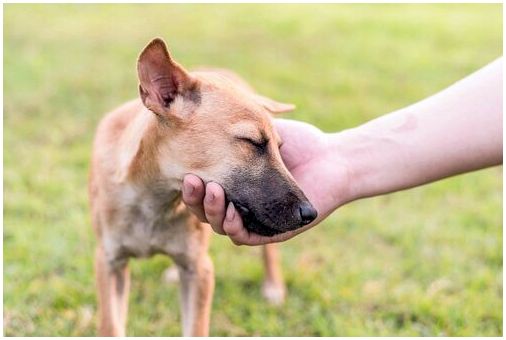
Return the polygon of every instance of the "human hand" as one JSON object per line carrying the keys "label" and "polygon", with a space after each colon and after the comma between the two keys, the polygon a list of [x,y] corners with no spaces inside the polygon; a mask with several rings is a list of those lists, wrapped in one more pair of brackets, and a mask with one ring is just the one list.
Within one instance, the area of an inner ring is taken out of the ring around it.
{"label": "human hand", "polygon": [[236,245],[258,245],[284,241],[314,226],[346,200],[348,178],[348,173],[346,163],[336,155],[331,155],[329,136],[310,124],[286,119],[275,119],[275,126],[282,140],[280,151],[281,156],[287,168],[309,200],[318,211],[318,218],[311,224],[299,229],[268,237],[253,233],[244,228],[242,219],[231,202],[225,208],[225,192],[219,184],[211,182],[205,186],[200,178],[191,174],[185,176],[183,182],[183,200],[201,221],[209,223],[215,232],[224,235],[228,235]]}
{"label": "human hand", "polygon": [[310,124],[290,120],[276,119],[275,125],[283,142],[280,152],[283,160],[296,181],[318,212],[317,220],[300,229],[269,237],[259,236],[246,230],[239,215],[231,204],[225,213],[225,194],[219,184],[207,183],[207,189],[198,177],[188,174],[184,180],[183,201],[204,221],[209,221],[215,231],[221,234],[227,234],[235,244],[257,245],[287,240],[315,225],[340,205],[356,199],[376,196],[410,188],[454,175],[503,163],[502,127],[502,57],[494,62],[437,94],[412,105],[377,118],[360,126],[334,134],[325,134]]}

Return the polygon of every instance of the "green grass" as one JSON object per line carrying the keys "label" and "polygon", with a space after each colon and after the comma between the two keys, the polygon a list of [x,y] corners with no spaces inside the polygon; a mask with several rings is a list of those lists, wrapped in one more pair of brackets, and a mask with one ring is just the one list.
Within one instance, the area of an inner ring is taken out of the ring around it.
{"label": "green grass", "polygon": [[[153,36],[164,36],[175,58],[188,67],[207,65],[233,68],[265,95],[297,104],[298,110],[289,116],[311,122],[327,132],[352,127],[430,95],[498,57],[502,50],[502,5],[344,5],[4,5],[4,331],[6,335],[95,335],[96,309],[92,257],[95,243],[88,213],[86,183],[91,143],[95,126],[104,112],[137,95],[135,61],[140,50]],[[228,239],[214,236],[211,251],[215,263],[217,283],[211,323],[211,335],[469,335],[502,335],[502,168],[494,168],[441,181],[429,186],[354,203],[339,210],[318,227],[282,245],[282,257],[289,294],[284,307],[270,307],[260,298],[261,266],[258,248],[234,247]],[[164,285],[160,276],[171,260],[160,256],[147,261],[132,261],[132,288],[128,335],[180,335],[178,287]]]}

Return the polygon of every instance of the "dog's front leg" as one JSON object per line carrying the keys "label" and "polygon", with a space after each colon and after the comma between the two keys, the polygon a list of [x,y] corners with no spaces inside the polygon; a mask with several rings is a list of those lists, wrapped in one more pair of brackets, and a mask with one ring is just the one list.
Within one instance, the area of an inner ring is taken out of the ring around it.
{"label": "dog's front leg", "polygon": [[118,268],[112,268],[107,261],[102,247],[98,246],[96,250],[95,260],[96,282],[98,291],[99,313],[99,336],[125,336],[126,323],[128,306],[128,297],[130,282],[130,277],[128,268],[126,263]]}
{"label": "dog's front leg", "polygon": [[214,273],[213,264],[209,256],[205,254],[195,261],[187,262],[183,264],[178,264],[180,274],[181,292],[181,304],[183,327],[183,336],[208,336],[209,332],[209,326],[210,312],[214,287]]}

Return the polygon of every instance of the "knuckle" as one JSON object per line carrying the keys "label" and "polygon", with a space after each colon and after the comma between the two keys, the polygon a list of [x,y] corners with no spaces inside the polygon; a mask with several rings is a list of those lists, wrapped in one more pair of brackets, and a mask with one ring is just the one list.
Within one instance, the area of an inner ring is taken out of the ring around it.
{"label": "knuckle", "polygon": [[215,205],[211,204],[205,204],[204,206],[206,215],[211,216],[215,216],[219,214],[219,207]]}
{"label": "knuckle", "polygon": [[197,206],[202,204],[202,200],[196,195],[183,195],[183,200],[185,203],[186,204],[192,206]]}

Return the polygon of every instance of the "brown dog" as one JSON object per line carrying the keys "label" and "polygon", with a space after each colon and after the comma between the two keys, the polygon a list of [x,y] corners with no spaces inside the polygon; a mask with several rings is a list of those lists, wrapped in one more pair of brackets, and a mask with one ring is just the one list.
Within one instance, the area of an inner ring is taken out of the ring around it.
{"label": "brown dog", "polygon": [[[279,151],[280,139],[272,125],[270,113],[289,111],[294,107],[255,94],[245,83],[229,71],[205,71],[189,73],[172,60],[163,41],[155,38],[141,53],[138,62],[140,100],[134,100],[109,113],[100,123],[95,137],[89,185],[89,191],[93,225],[98,241],[95,260],[100,319],[99,331],[101,335],[124,335],[127,316],[129,281],[127,262],[130,257],[147,257],[157,253],[169,255],[177,265],[181,282],[183,335],[207,335],[214,283],[213,266],[208,254],[209,226],[201,223],[189,212],[181,201],[181,180],[186,173],[195,173],[206,182],[213,181],[222,185],[225,190],[228,201],[232,201],[243,218],[248,229],[264,235],[270,235],[298,228],[309,223],[316,217],[316,213],[283,164]],[[274,245],[264,247],[266,271],[264,293],[274,302],[280,302],[285,294]]]}

